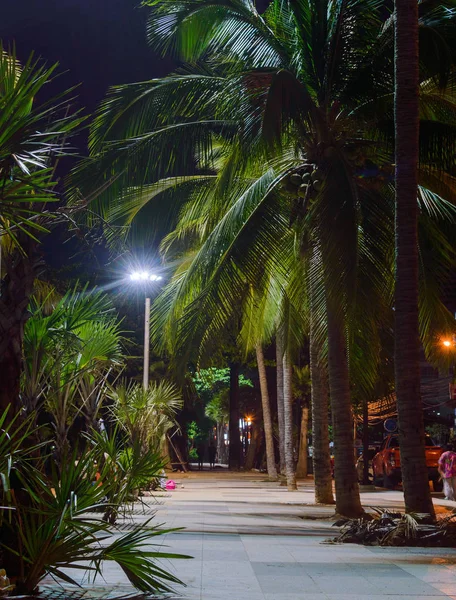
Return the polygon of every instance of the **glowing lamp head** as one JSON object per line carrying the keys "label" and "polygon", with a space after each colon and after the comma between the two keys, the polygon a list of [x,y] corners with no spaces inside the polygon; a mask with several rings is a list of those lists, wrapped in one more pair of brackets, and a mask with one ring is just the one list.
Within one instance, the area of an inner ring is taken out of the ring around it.
{"label": "glowing lamp head", "polygon": [[149,272],[145,271],[135,271],[130,274],[130,280],[135,282],[158,281],[162,279],[162,277],[154,274],[150,274]]}
{"label": "glowing lamp head", "polygon": [[443,344],[446,347],[450,347],[451,345],[451,341],[447,340],[445,340],[444,339]]}

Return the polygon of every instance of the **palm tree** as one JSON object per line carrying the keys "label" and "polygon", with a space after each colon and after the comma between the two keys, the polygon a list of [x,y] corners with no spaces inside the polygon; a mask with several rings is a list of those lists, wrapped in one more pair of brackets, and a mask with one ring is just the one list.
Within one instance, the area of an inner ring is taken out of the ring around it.
{"label": "palm tree", "polygon": [[261,393],[262,407],[266,448],[267,467],[268,475],[270,480],[277,480],[277,472],[275,460],[275,455],[273,434],[268,387],[265,363],[262,345],[258,342],[256,345],[256,354],[259,377]]}
{"label": "palm tree", "polygon": [[418,264],[418,209],[416,201],[418,187],[419,135],[419,6],[416,0],[395,1],[395,90],[396,214],[395,229],[396,251],[395,326],[395,374],[400,443],[401,465],[406,511],[428,514],[435,519],[435,514],[429,487],[425,453],[423,413],[420,386],[420,352],[418,290],[419,269]]}
{"label": "palm tree", "polygon": [[297,489],[293,447],[293,433],[292,406],[293,402],[292,383],[293,366],[291,362],[289,352],[284,352],[283,362],[284,374],[283,378],[284,384],[284,413],[285,455],[285,461],[287,484],[288,491],[296,491]]}
{"label": "palm tree", "polygon": [[[391,169],[393,62],[393,29],[377,1],[370,0],[342,2],[329,11],[328,3],[308,1],[299,4],[274,1],[261,16],[251,4],[230,0],[219,3],[216,12],[202,0],[155,6],[150,22],[151,40],[163,50],[175,50],[193,63],[201,58],[205,65],[187,66],[185,72],[156,81],[114,89],[100,110],[92,132],[91,147],[96,156],[80,170],[97,186],[107,185],[115,171],[115,181],[99,198],[96,207],[117,224],[129,222],[157,197],[173,199],[186,185],[185,203],[188,228],[174,239],[176,246],[190,233],[198,231],[203,240],[188,270],[182,269],[162,298],[169,319],[162,321],[170,332],[180,330],[182,345],[199,336],[209,338],[214,330],[226,323],[239,295],[238,280],[262,289],[268,270],[287,280],[293,249],[318,249],[320,267],[308,271],[318,287],[324,287],[314,321],[317,338],[328,328],[328,357],[336,455],[336,510],[353,515],[361,513],[350,431],[351,413],[348,349],[360,324],[361,312],[374,336],[378,320],[373,299],[388,303],[390,287],[392,202]],[[452,179],[443,187],[431,169],[438,144],[422,144],[421,180],[429,189],[420,192],[420,209],[427,220],[436,206],[440,216],[452,213],[437,192],[453,199]],[[429,52],[422,77],[421,102],[429,130],[437,140],[440,122],[453,101],[436,93]],[[200,166],[215,147],[229,159],[218,177]],[[210,219],[192,220],[193,211],[203,209],[209,197],[215,199]],[[173,302],[176,290],[189,309],[184,317]],[[422,293],[421,306],[429,314],[431,295]],[[454,22],[447,17],[443,38],[449,39]],[[434,29],[442,21],[433,14],[425,24]],[[423,319],[425,333],[431,333],[436,321]],[[164,175],[188,174],[191,155],[191,176],[163,179]],[[186,203],[197,186],[206,191]],[[217,315],[207,330],[208,314]],[[290,227],[290,216],[298,231]]]}
{"label": "palm tree", "polygon": [[42,258],[39,251],[39,241],[49,229],[67,219],[63,207],[50,209],[58,199],[54,169],[59,157],[65,153],[63,149],[66,136],[82,122],[69,111],[69,99],[67,94],[62,94],[38,107],[35,104],[35,97],[53,78],[57,65],[47,68],[31,56],[23,67],[18,63],[14,50],[6,52],[0,44],[0,128],[2,132],[0,143],[0,250],[0,309],[0,370],[2,374],[2,383],[0,387],[0,410],[18,402],[22,367],[22,346],[24,325],[28,317],[27,307],[34,288],[34,283],[42,267]]}
{"label": "palm tree", "polygon": [[284,406],[283,383],[283,346],[280,332],[277,332],[276,337],[276,368],[277,390],[277,407],[278,419],[279,441],[280,469],[282,475],[285,471],[285,458],[284,435]]}
{"label": "palm tree", "polygon": [[216,423],[217,455],[219,462],[224,463],[226,459],[226,450],[224,434],[226,430],[225,425],[229,419],[228,394],[227,395],[228,390],[225,389],[215,395],[205,408],[205,415],[211,419]]}
{"label": "palm tree", "polygon": [[305,478],[308,473],[308,439],[309,417],[310,375],[309,364],[302,367],[295,366],[293,370],[293,381],[294,399],[299,401],[301,412],[301,418],[298,449],[298,457],[296,469],[296,476],[299,478]]}
{"label": "palm tree", "polygon": [[311,329],[310,340],[310,364],[311,386],[312,428],[313,456],[313,467],[315,487],[315,502],[323,504],[334,504],[334,499],[332,485],[332,476],[330,460],[329,431],[329,406],[327,372],[325,364],[321,359]]}

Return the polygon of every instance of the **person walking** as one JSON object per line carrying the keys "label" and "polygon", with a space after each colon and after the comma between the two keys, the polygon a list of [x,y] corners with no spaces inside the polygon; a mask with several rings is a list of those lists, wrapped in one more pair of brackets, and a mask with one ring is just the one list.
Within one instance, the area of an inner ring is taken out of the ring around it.
{"label": "person walking", "polygon": [[216,454],[217,450],[213,443],[214,442],[211,442],[208,449],[210,467],[211,471],[215,466],[215,462]]}
{"label": "person walking", "polygon": [[203,442],[199,443],[196,450],[198,459],[198,469],[202,471],[203,470],[203,466],[205,451],[205,446]]}
{"label": "person walking", "polygon": [[456,455],[453,444],[449,444],[445,446],[445,452],[440,456],[439,463],[439,472],[443,480],[445,499],[455,501],[456,499]]}

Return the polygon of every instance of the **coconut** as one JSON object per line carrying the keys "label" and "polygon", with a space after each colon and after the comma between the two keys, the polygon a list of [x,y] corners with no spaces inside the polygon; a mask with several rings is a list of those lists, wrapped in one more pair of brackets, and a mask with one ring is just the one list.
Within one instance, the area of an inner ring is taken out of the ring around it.
{"label": "coconut", "polygon": [[299,186],[298,193],[299,197],[300,197],[304,198],[307,194],[308,188],[309,187],[307,184],[303,184]]}
{"label": "coconut", "polygon": [[292,185],[299,186],[301,183],[301,176],[297,173],[292,173],[289,178],[289,180]]}

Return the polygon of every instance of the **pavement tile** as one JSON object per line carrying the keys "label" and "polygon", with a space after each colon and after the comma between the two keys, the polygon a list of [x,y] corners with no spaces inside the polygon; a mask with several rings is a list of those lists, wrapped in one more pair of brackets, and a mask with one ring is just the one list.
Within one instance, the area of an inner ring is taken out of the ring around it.
{"label": "pavement tile", "polygon": [[399,596],[415,594],[417,596],[421,596],[426,595],[430,596],[438,594],[432,584],[428,584],[416,578],[404,579],[400,579],[396,578],[392,579],[385,578],[371,577],[366,575],[369,584],[371,584],[382,593],[386,595],[390,594],[394,594]]}
{"label": "pavement tile", "polygon": [[266,576],[258,576],[258,580],[263,591],[269,593],[274,593],[281,597],[282,594],[299,593],[314,593],[323,592],[309,576],[296,576],[282,575],[280,576],[268,575]]}
{"label": "pavement tile", "polygon": [[232,551],[220,549],[218,550],[207,550],[205,547],[203,550],[203,561],[210,560],[230,562],[248,561],[248,557],[245,551],[238,551],[240,550]]}
{"label": "pavement tile", "polygon": [[454,595],[456,596],[456,582],[454,583],[435,583],[429,584],[432,586],[437,590],[444,594],[451,595],[449,596]]}
{"label": "pavement tile", "polygon": [[297,592],[291,593],[281,593],[279,597],[276,593],[264,593],[265,600],[276,600],[280,597],[280,600],[327,600],[328,596],[326,594],[313,592],[307,593],[305,590]]}
{"label": "pavement tile", "polygon": [[207,589],[203,589],[201,595],[201,600],[264,600],[264,595],[262,591],[241,590],[228,588],[221,590],[211,588]]}
{"label": "pavement tile", "polygon": [[428,583],[443,583],[443,584],[456,582],[456,572],[444,565],[407,565],[402,567],[402,570],[414,575],[417,578]]}
{"label": "pavement tile", "polygon": [[445,595],[444,596],[440,595],[424,596],[418,595],[376,595],[375,592],[367,595],[349,594],[327,594],[327,600],[448,600],[449,597]]}
{"label": "pavement tile", "polygon": [[232,577],[236,579],[243,577],[254,577],[255,573],[251,563],[248,561],[231,561],[228,563],[224,561],[209,560],[211,561],[204,561],[202,567],[202,575],[205,582],[209,578],[215,578],[219,577],[224,578],[228,576]]}
{"label": "pavement tile", "polygon": [[368,594],[373,593],[378,590],[372,583],[361,577],[356,576],[343,578],[328,575],[326,576],[312,577],[319,589],[327,594],[331,593],[348,594]]}
{"label": "pavement tile", "polygon": [[267,562],[256,562],[252,561],[251,564],[254,572],[258,577],[263,576],[303,576],[306,574],[304,566],[302,563],[292,562],[275,562],[271,561]]}
{"label": "pavement tile", "polygon": [[255,562],[289,562],[293,563],[297,560],[289,553],[287,553],[279,549],[275,550],[259,549],[254,550],[247,550],[246,552],[250,561]]}
{"label": "pavement tile", "polygon": [[202,586],[202,593],[207,594],[211,592],[216,596],[225,600],[233,599],[237,597],[241,598],[255,594],[262,595],[263,592],[258,581],[254,578],[240,578],[234,581],[230,578],[226,578],[228,579],[209,582]]}

